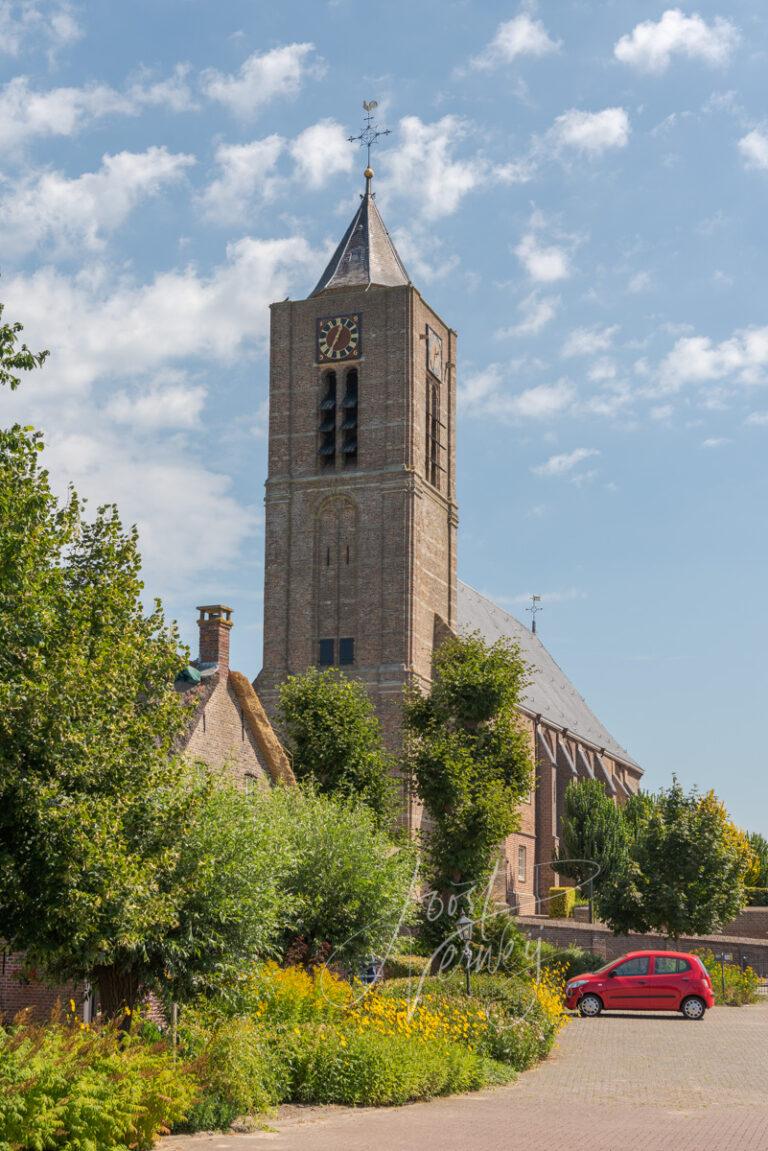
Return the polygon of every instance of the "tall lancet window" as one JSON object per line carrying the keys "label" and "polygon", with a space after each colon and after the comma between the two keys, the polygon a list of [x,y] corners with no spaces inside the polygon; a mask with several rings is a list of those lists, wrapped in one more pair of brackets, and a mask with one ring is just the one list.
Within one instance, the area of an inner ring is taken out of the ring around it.
{"label": "tall lancet window", "polygon": [[357,462],[358,440],[358,371],[355,367],[346,371],[345,382],[345,392],[342,404],[342,421],[341,425],[342,439],[342,461],[345,466],[354,466]]}
{"label": "tall lancet window", "polygon": [[358,628],[357,557],[357,507],[348,497],[335,497],[325,501],[317,512],[315,527],[314,577],[315,581],[315,626],[316,662],[320,665],[351,665],[356,662],[355,639]]}
{"label": "tall lancet window", "polygon": [[440,475],[442,470],[440,457],[441,441],[440,431],[442,426],[440,418],[440,389],[437,381],[428,379],[426,390],[426,427],[425,450],[425,474],[428,481],[436,488],[440,488]]}
{"label": "tall lancet window", "polygon": [[319,407],[318,444],[319,459],[322,466],[333,468],[336,462],[337,385],[337,376],[335,371],[329,370],[323,374]]}

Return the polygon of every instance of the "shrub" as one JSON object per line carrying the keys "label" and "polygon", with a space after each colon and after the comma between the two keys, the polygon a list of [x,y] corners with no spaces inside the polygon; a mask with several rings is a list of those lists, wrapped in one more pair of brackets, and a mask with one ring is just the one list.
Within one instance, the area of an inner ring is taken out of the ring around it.
{"label": "shrub", "polygon": [[566,982],[570,979],[582,973],[595,971],[605,963],[605,958],[593,952],[574,945],[560,948],[550,943],[543,942],[541,946],[540,960],[542,967],[555,968],[561,973]]}
{"label": "shrub", "polygon": [[754,906],[768,906],[768,887],[746,887],[749,905]]}
{"label": "shrub", "polygon": [[571,887],[550,887],[549,892],[549,909],[548,913],[550,918],[568,918],[572,916],[573,910],[576,900],[576,889]]}
{"label": "shrub", "polygon": [[30,1148],[84,1151],[98,1147],[99,1151],[145,1151],[153,1146],[156,1136],[182,1120],[192,1108],[198,1093],[192,1072],[162,1044],[147,1044],[136,1036],[120,1035],[115,1025],[94,1030],[83,1024],[55,1020],[46,1026],[31,1025],[22,1015],[8,1029],[0,1029],[0,1148]]}
{"label": "shrub", "polygon": [[[738,1006],[758,1002],[757,992],[758,978],[754,970],[748,966],[742,969],[739,965],[727,962],[722,964],[710,949],[698,949],[694,952],[702,959],[712,981],[716,1001],[719,1005]],[[723,990],[723,978],[726,985]]]}

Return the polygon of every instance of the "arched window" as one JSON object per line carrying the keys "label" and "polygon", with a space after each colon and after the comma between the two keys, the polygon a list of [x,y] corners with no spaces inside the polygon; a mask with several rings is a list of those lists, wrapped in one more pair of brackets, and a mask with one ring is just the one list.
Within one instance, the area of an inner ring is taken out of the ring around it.
{"label": "arched window", "polygon": [[345,466],[351,466],[357,463],[358,439],[358,372],[356,368],[347,369],[345,380],[345,392],[342,404],[342,461]]}
{"label": "arched window", "polygon": [[335,467],[336,457],[337,382],[336,372],[330,369],[322,376],[322,388],[319,408],[318,443],[318,451],[320,462],[323,467]]}

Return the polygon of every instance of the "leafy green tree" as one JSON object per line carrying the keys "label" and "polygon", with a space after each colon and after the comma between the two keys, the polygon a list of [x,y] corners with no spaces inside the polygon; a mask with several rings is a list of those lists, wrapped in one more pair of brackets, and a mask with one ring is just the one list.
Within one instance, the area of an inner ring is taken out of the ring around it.
{"label": "leafy green tree", "polygon": [[587,891],[591,898],[598,898],[602,885],[625,873],[628,851],[628,833],[621,811],[607,794],[603,785],[598,780],[587,779],[571,782],[566,789],[557,866],[558,873],[573,879]]}
{"label": "leafy green tree", "polygon": [[[136,531],[124,531],[114,507],[101,508],[90,522],[73,490],[62,502],[55,497],[41,459],[41,435],[17,425],[0,433],[0,934],[11,948],[26,951],[28,963],[53,979],[89,979],[98,984],[102,1005],[109,1014],[133,1005],[148,987],[166,987],[181,998],[243,958],[266,951],[277,932],[279,848],[268,829],[255,827],[250,807],[234,818],[241,800],[219,781],[184,762],[177,753],[190,713],[172,685],[186,658],[174,627],[166,624],[159,602],[144,610]],[[41,364],[44,358],[18,346],[19,324],[0,329],[0,380],[15,388],[20,372]]]}
{"label": "leafy green tree", "polygon": [[474,891],[476,897],[491,874],[499,846],[518,825],[518,805],[533,785],[529,738],[520,721],[517,708],[528,672],[517,647],[506,640],[488,645],[476,634],[447,639],[435,653],[433,682],[428,695],[413,694],[406,702],[406,723],[409,736],[409,760],[417,793],[430,817],[426,839],[427,876],[442,901],[443,914],[430,914],[426,930],[433,940],[444,936],[457,913],[456,896]]}
{"label": "leafy green tree", "polygon": [[281,940],[284,959],[309,966],[328,961],[355,970],[366,957],[386,954],[401,926],[412,922],[414,911],[413,887],[416,859],[413,844],[401,842],[396,845],[378,825],[375,814],[361,801],[323,794],[305,784],[296,789],[279,788],[253,797],[258,822],[269,824],[285,848],[288,864],[280,886],[292,910]]}
{"label": "leafy green tree", "polygon": [[747,837],[753,854],[753,861],[747,876],[747,883],[749,887],[757,889],[752,895],[751,902],[763,905],[768,904],[768,839],[759,833],[749,833]]}
{"label": "leafy green tree", "polygon": [[[609,888],[600,890],[600,911],[615,932],[656,930],[673,938],[710,933],[724,927],[746,904],[745,880],[753,857],[746,836],[731,822],[725,808],[712,791],[702,796],[695,789],[686,793],[676,779],[671,787],[642,802],[643,816],[637,819],[626,872]],[[637,818],[639,805],[632,812]]]}
{"label": "leafy green tree", "polygon": [[379,721],[363,684],[347,677],[338,669],[321,670],[313,668],[302,674],[289,677],[280,687],[279,720],[297,780],[309,780],[321,792],[360,799],[375,813],[380,823],[390,821],[395,809],[395,785],[392,776],[394,762],[384,749]]}

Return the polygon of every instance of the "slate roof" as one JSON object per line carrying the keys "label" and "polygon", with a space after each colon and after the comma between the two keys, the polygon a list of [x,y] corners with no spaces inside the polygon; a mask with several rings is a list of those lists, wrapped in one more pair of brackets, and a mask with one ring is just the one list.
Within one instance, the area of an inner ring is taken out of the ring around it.
{"label": "slate roof", "polygon": [[507,612],[466,584],[459,581],[457,607],[458,629],[463,632],[479,632],[489,643],[505,636],[519,644],[522,656],[531,669],[532,681],[526,690],[522,701],[524,709],[558,727],[563,728],[626,764],[639,768],[638,764],[611,735],[598,719],[541,642],[537,635]]}
{"label": "slate roof", "polygon": [[361,199],[360,206],[318,283],[310,295],[314,296],[332,289],[373,285],[390,286],[408,285],[411,281],[394,245],[376,205],[373,194],[368,189]]}

